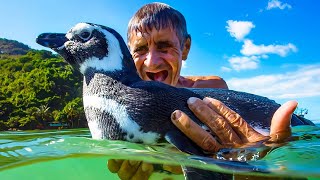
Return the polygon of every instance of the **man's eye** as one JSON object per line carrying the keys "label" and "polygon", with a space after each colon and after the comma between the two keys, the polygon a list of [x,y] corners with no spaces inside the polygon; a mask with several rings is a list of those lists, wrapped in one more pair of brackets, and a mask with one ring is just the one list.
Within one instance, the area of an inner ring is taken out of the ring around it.
{"label": "man's eye", "polygon": [[159,51],[163,52],[167,52],[167,49],[171,47],[171,45],[169,43],[165,42],[161,42],[157,44],[157,47]]}
{"label": "man's eye", "polygon": [[160,46],[162,47],[158,47],[158,51],[163,53],[167,53],[168,51],[168,47],[166,46]]}
{"label": "man's eye", "polygon": [[142,53],[148,51],[148,48],[146,46],[142,46],[137,48],[133,51],[137,53]]}
{"label": "man's eye", "polygon": [[81,32],[80,36],[79,34],[80,38],[81,38],[85,40],[86,40],[90,37],[91,33],[87,31],[83,31],[85,32]]}

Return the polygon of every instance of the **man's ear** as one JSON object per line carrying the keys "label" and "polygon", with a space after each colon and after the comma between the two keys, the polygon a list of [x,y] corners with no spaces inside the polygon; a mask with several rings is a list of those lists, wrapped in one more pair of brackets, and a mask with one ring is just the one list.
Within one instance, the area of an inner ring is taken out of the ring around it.
{"label": "man's ear", "polygon": [[182,60],[186,60],[188,56],[190,48],[191,48],[191,37],[189,34],[184,44],[182,55]]}

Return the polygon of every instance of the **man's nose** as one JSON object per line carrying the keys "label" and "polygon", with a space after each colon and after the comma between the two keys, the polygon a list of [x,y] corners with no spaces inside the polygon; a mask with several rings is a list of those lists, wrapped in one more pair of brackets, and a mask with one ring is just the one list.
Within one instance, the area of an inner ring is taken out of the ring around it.
{"label": "man's nose", "polygon": [[144,62],[145,66],[149,67],[150,68],[156,68],[162,63],[162,59],[160,53],[158,51],[154,50],[150,49],[152,50],[149,50],[148,55],[147,53],[146,60]]}

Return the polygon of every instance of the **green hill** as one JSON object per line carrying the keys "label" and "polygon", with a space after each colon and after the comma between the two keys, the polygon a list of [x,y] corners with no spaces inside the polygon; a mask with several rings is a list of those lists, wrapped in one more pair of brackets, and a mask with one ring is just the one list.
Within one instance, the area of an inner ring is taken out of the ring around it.
{"label": "green hill", "polygon": [[[82,78],[80,73],[72,70],[71,66],[66,63],[60,56],[53,54],[49,51],[41,50],[32,50],[25,45],[16,41],[1,39],[1,51],[6,53],[0,55],[0,70],[1,74],[0,79],[0,130],[17,129],[44,129],[49,128],[48,123],[53,122],[67,123],[71,127],[82,127],[86,126],[86,122],[83,111],[81,94]],[[18,55],[20,53],[25,55]]]}
{"label": "green hill", "polygon": [[24,44],[14,40],[9,40],[4,38],[0,38],[0,54],[17,55],[23,55],[27,54],[27,53],[30,49],[30,47]]}

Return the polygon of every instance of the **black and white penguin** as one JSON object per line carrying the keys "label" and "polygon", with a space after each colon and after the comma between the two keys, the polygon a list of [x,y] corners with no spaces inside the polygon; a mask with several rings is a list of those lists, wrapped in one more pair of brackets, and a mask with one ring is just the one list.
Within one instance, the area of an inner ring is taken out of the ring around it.
{"label": "black and white penguin", "polygon": [[[198,155],[204,155],[204,153],[200,150],[171,123],[170,117],[172,112],[177,109],[181,110],[189,115],[198,124],[203,125],[192,113],[189,109],[186,102],[189,97],[197,97],[201,99],[204,97],[212,97],[218,99],[237,112],[253,127],[268,128],[273,114],[280,105],[275,102],[264,97],[237,91],[218,89],[196,89],[178,88],[154,81],[143,81],[138,75],[131,55],[122,37],[116,31],[111,28],[100,25],[89,23],[79,23],[65,34],[53,33],[45,33],[40,35],[37,39],[37,43],[50,48],[58,53],[70,64],[77,69],[84,75],[83,92],[83,100],[85,112],[92,138],[97,139],[125,140],[132,142],[140,142],[146,144],[154,144],[166,140],[173,144],[179,149],[185,152]],[[293,114],[292,119],[292,125],[314,124]]]}

